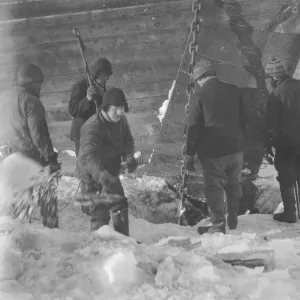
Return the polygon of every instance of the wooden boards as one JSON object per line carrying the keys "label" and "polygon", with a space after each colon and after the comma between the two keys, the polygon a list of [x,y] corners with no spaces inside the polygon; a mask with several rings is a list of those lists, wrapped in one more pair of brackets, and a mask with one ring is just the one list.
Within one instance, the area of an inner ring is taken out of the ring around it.
{"label": "wooden boards", "polygon": [[[68,113],[68,105],[71,87],[76,81],[84,76],[83,66],[77,41],[72,32],[72,27],[77,27],[80,31],[87,49],[86,56],[90,64],[98,57],[106,57],[112,62],[114,74],[108,82],[108,86],[117,86],[123,89],[128,99],[130,109],[129,122],[132,126],[138,149],[146,149],[150,153],[159,128],[159,121],[157,117],[159,108],[166,98],[177,71],[191,22],[191,1],[164,1],[160,0],[142,1],[113,1],[64,1],[50,0],[46,3],[52,3],[47,16],[43,14],[47,11],[42,9],[38,12],[38,8],[23,15],[25,19],[12,19],[0,23],[0,36],[3,42],[0,46],[0,62],[2,67],[0,71],[0,92],[13,84],[15,76],[16,67],[23,61],[27,60],[39,64],[45,75],[45,81],[42,88],[41,98],[46,108],[51,136],[54,142],[54,146],[60,150],[73,148],[69,140],[70,124],[71,119]],[[45,8],[46,1],[39,6]],[[23,3],[20,7],[33,4]],[[18,11],[20,17],[25,12]]]}
{"label": "wooden boards", "polygon": [[[98,56],[104,56],[112,61],[114,73],[107,85],[121,87],[127,95],[130,107],[129,122],[132,127],[139,148],[150,154],[160,131],[160,125],[157,117],[159,109],[166,98],[176,75],[190,29],[190,25],[193,17],[192,0],[90,0],[73,0],[23,1],[16,3],[10,0],[6,0],[7,5],[0,1],[0,36],[1,40],[0,51],[0,91],[10,87],[14,81],[16,67],[23,61],[31,61],[40,64],[46,77],[42,90],[42,100],[46,107],[48,120],[55,147],[68,149],[71,145],[68,136],[70,129],[70,117],[68,113],[68,101],[72,84],[84,75],[83,67],[77,42],[72,33],[72,28],[76,27],[80,30],[87,48],[86,53],[89,64]],[[269,43],[269,35],[276,28],[272,24],[278,22],[277,16],[289,1],[269,0],[258,0],[218,1],[204,0],[200,17],[201,25],[197,40],[199,47],[198,59],[202,56],[209,56],[215,61],[222,79],[255,89],[262,81],[257,75],[261,68],[261,64],[257,67],[263,53],[269,51],[269,45],[273,45],[272,52],[279,49],[275,42]],[[183,108],[187,98],[185,92],[189,79],[186,73],[189,60],[188,50],[183,61],[174,98],[170,104],[156,150],[166,157],[176,157],[180,159],[181,146],[185,119]],[[290,51],[294,46],[284,50],[296,61],[296,50]],[[245,64],[254,68],[255,73],[244,70]],[[277,34],[274,39],[280,40],[282,35]],[[247,34],[241,34],[243,25]],[[248,55],[254,49],[255,56]],[[291,20],[293,16],[287,15],[287,19]]]}

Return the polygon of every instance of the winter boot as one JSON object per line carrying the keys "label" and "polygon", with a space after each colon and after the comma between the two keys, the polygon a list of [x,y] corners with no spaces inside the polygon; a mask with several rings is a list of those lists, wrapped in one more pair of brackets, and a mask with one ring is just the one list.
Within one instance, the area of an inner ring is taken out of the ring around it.
{"label": "winter boot", "polygon": [[115,230],[120,233],[126,236],[129,236],[129,224],[128,209],[126,208],[121,211],[115,212],[112,213],[113,225]]}
{"label": "winter boot", "polygon": [[237,228],[238,222],[237,213],[229,213],[227,217],[227,223],[230,230],[233,230]]}
{"label": "winter boot", "polygon": [[222,211],[215,212],[213,213],[212,211],[211,216],[212,226],[206,227],[199,227],[197,231],[198,231],[199,234],[203,234],[207,232],[207,233],[211,233],[211,234],[219,232],[220,233],[226,234],[226,221],[225,214],[224,210]]}
{"label": "winter boot", "polygon": [[282,200],[284,208],[284,212],[280,213],[277,213],[273,215],[273,219],[280,222],[292,223],[296,223],[297,221],[296,206],[296,201],[294,191],[295,193],[294,188],[289,188],[281,187],[281,192]]}

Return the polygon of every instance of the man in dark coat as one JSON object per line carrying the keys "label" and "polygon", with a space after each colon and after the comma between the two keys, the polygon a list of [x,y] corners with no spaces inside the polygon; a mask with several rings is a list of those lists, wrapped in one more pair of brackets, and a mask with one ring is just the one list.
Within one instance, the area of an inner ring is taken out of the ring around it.
{"label": "man in dark coat", "polygon": [[226,219],[224,197],[224,190],[227,197],[227,210],[228,214],[227,221],[230,229],[235,229],[237,226],[237,216],[239,209],[239,201],[242,196],[242,191],[240,182],[243,165],[243,156],[244,132],[245,128],[244,121],[245,110],[241,101],[240,91],[238,87],[232,84],[225,83],[216,78],[216,72],[213,66],[209,61],[202,59],[195,65],[192,78],[195,82],[196,87],[190,102],[188,112],[188,122],[186,146],[185,166],[189,171],[194,171],[194,156],[196,152],[202,165],[205,184],[204,192],[211,212],[211,220],[213,225],[209,230],[210,233],[219,232],[226,233]]}
{"label": "man in dark coat", "polygon": [[50,165],[57,170],[61,167],[57,162],[57,154],[54,150],[49,133],[45,115],[45,109],[39,98],[41,88],[44,78],[42,72],[38,66],[33,64],[24,64],[19,69],[17,73],[17,85],[12,89],[1,94],[0,99],[0,146],[6,146],[10,153],[19,152],[45,166]]}
{"label": "man in dark coat", "polygon": [[[1,94],[0,99],[0,153],[2,158],[12,153],[19,152],[27,157],[32,159],[43,166],[49,166],[50,173],[53,173],[60,170],[61,166],[57,161],[57,154],[54,150],[48,129],[45,113],[45,109],[40,99],[40,92],[44,77],[39,67],[33,64],[24,64],[19,69],[17,73],[17,85],[12,89]],[[40,198],[41,214],[43,218],[43,225],[50,228],[54,228],[58,227],[57,198],[51,192],[47,195],[51,198]],[[16,215],[21,212],[15,211]]]}
{"label": "man in dark coat", "polygon": [[94,86],[89,86],[88,80],[86,78],[81,80],[74,85],[72,89],[69,104],[69,112],[73,119],[72,124],[70,136],[71,141],[73,141],[75,146],[75,153],[77,157],[80,143],[80,132],[81,128],[85,121],[89,119],[92,115],[96,113],[96,109],[101,106],[102,102],[102,96],[106,89],[106,83],[109,78],[113,73],[111,63],[105,58],[98,58],[91,67],[90,71],[92,78]]}
{"label": "man in dark coat", "polygon": [[118,202],[113,202],[109,204],[99,201],[99,203],[90,207],[91,223],[91,231],[98,230],[101,226],[109,224],[111,213],[115,230],[129,237],[128,204],[119,177],[121,165],[126,166],[128,172],[132,172],[137,168],[137,163],[134,157],[134,142],[124,111],[127,106],[127,102],[124,94],[122,90],[117,88],[112,88],[104,93],[102,107],[82,126],[81,133],[80,148],[77,161],[77,167],[81,184],[81,190],[82,194],[98,194],[100,199],[101,195],[105,193],[115,198],[115,195],[119,196]]}
{"label": "man in dark coat", "polygon": [[278,173],[277,179],[279,183],[284,209],[283,213],[274,214],[273,218],[278,221],[290,223],[295,223],[297,220],[295,192],[296,181],[300,185],[300,136],[299,132],[300,126],[300,81],[289,77],[285,63],[276,57],[271,57],[267,63],[265,69],[267,84],[271,92],[268,100],[266,114],[266,120],[268,127],[268,133],[267,152],[272,155],[272,146],[276,149],[274,165]]}

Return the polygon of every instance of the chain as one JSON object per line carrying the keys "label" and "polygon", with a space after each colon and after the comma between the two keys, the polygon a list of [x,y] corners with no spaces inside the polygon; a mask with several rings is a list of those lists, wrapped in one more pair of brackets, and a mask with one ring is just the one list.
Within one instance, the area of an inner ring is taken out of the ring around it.
{"label": "chain", "polygon": [[[192,5],[192,9],[194,16],[193,20],[190,27],[192,36],[192,40],[189,45],[189,51],[191,58],[188,68],[188,73],[190,76],[193,72],[193,70],[195,63],[195,58],[198,51],[198,45],[196,40],[198,31],[199,32],[200,29],[199,14],[201,10],[201,0],[194,0]],[[186,171],[183,164],[181,168],[181,172],[182,182],[179,191],[181,195],[181,201],[179,209],[179,225],[183,225],[183,221],[182,217],[186,209],[185,202],[188,193],[187,189],[188,171],[187,169]],[[194,91],[194,85],[191,79],[187,87],[186,91],[187,95],[187,102],[185,106],[185,112],[186,118],[188,115],[188,110],[191,96]],[[182,148],[182,155],[184,158],[186,145],[184,144]],[[184,132],[184,138],[186,134],[187,125],[186,124]]]}

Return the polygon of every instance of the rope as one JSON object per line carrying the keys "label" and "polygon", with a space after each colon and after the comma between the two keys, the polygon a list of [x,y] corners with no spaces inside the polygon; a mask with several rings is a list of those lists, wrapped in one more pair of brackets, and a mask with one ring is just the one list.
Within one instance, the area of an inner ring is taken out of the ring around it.
{"label": "rope", "polygon": [[[180,64],[179,64],[173,85],[174,85],[173,89],[174,91],[177,83],[177,82],[182,66],[185,56],[186,52],[188,48],[189,42],[192,35],[192,30],[191,30],[188,36],[183,53],[181,57]],[[162,121],[158,135],[153,148],[152,154],[156,154],[155,150],[157,146],[158,142],[162,132],[163,126],[165,123],[166,117],[167,111],[168,113],[169,106],[173,98],[174,93],[172,93],[170,98],[169,101],[168,106],[166,111],[165,116]],[[150,163],[151,163],[152,157],[152,155],[149,162]],[[175,158],[174,156],[173,158]]]}

